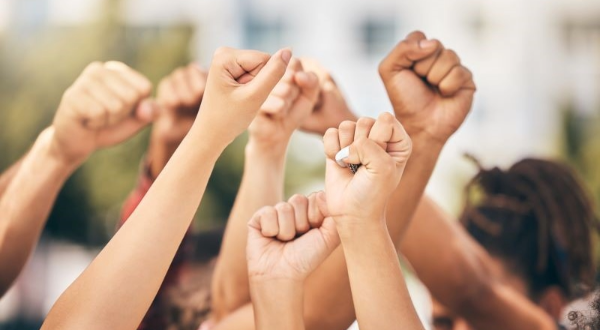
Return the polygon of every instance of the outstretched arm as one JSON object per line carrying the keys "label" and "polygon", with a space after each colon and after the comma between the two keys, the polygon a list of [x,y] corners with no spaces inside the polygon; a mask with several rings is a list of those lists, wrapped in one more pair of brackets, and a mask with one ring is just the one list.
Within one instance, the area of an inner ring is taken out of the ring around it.
{"label": "outstretched arm", "polygon": [[[388,199],[399,183],[411,152],[411,140],[398,121],[390,113],[383,113],[376,121],[369,118],[361,118],[354,126],[346,124],[337,129],[329,129],[323,139],[327,156],[326,179],[326,189],[328,209],[335,222],[340,236],[348,270],[350,285],[358,323],[361,329],[396,329],[400,328],[423,329],[410,298],[400,267],[395,247],[389,234],[385,219],[385,210]],[[347,164],[361,164],[356,174],[336,164],[336,154],[343,152],[347,148],[348,152],[343,160]]]}
{"label": "outstretched arm", "polygon": [[428,197],[424,197],[421,201],[402,244],[402,251],[411,263],[420,278],[435,298],[459,316],[463,317],[477,329],[556,329],[555,325],[545,312],[531,302],[525,297],[496,279],[490,265],[492,264],[489,254],[467,234],[463,228]]}
{"label": "outstretched arm", "polygon": [[[110,62],[105,64],[95,63],[88,66],[77,80],[64,95],[55,118],[53,126],[42,132],[29,152],[18,164],[13,166],[2,178],[2,186],[3,194],[0,200],[0,266],[3,270],[0,274],[0,296],[6,291],[19,274],[36,245],[58,193],[69,176],[96,149],[116,144],[126,140],[147,124],[151,114],[150,104],[144,102],[135,110],[134,106],[150,94],[150,84],[139,74],[119,63]],[[104,81],[116,82],[124,94],[113,92]],[[124,113],[125,116],[112,115],[114,111]],[[105,118],[111,121],[104,124]],[[94,90],[91,94],[86,90]],[[97,117],[101,117],[102,125]]]}
{"label": "outstretched arm", "polygon": [[245,152],[246,156],[242,180],[226,229],[220,255],[213,278],[212,291],[213,316],[217,321],[231,312],[250,301],[250,295],[245,254],[247,234],[247,220],[261,207],[275,204],[283,199],[285,161],[288,144],[294,131],[310,114],[316,101],[318,90],[317,77],[312,73],[305,72],[297,58],[292,60],[285,75],[262,106],[261,110],[249,128],[249,140]]}
{"label": "outstretched arm", "polygon": [[61,296],[50,312],[42,329],[136,329],[156,293],[199,204],[214,164],[224,148],[245,130],[268,95],[284,73],[291,56],[290,50],[282,50],[272,56],[254,51],[245,51],[223,48],[216,51],[209,74],[206,90],[199,114],[192,128],[144,198],[126,223],[78,279]]}

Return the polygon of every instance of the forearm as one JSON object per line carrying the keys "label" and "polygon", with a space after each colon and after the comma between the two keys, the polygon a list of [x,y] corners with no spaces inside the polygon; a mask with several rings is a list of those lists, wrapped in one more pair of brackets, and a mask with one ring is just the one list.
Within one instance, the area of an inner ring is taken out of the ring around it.
{"label": "forearm", "polygon": [[286,145],[274,149],[262,147],[251,140],[246,147],[246,157],[241,185],[229,218],[225,232],[221,249],[220,258],[216,267],[212,285],[213,299],[213,315],[219,319],[250,301],[250,296],[245,248],[247,240],[247,222],[257,210],[266,205],[274,205],[283,199],[285,156]]}
{"label": "forearm", "polygon": [[431,200],[426,197],[420,203],[412,223],[402,244],[402,251],[416,271],[420,279],[427,287],[435,298],[457,315],[464,317],[475,327],[489,329],[553,329],[556,328],[547,315],[524,296],[511,289],[494,276],[491,266],[492,262],[488,253],[461,228],[458,222],[447,215]]}
{"label": "forearm", "polygon": [[27,156],[25,155],[15,163],[12,165],[7,169],[0,175],[0,199],[3,197],[10,183],[13,179],[20,168],[24,159]]}
{"label": "forearm", "polygon": [[[350,325],[355,318],[349,281],[346,270],[346,265],[343,252],[339,248],[308,279],[306,289],[306,322],[307,328],[313,330],[346,327]],[[431,143],[428,139],[417,136],[413,140],[413,154],[409,160],[400,184],[389,200],[387,210],[386,221],[390,235],[397,249],[417,205],[430,177],[443,145]],[[332,294],[323,295],[324,289]],[[336,312],[330,312],[334,307]]]}
{"label": "forearm", "polygon": [[53,129],[46,129],[38,138],[32,148],[19,164],[10,169],[8,175],[3,175],[3,180],[9,181],[9,177],[12,176],[3,196],[0,200],[0,213],[3,217],[0,221],[0,266],[2,270],[0,274],[0,296],[6,292],[25,265],[39,238],[58,193],[67,179],[75,169],[76,165],[65,162],[59,157],[51,145]]}
{"label": "forearm", "polygon": [[396,329],[400,328],[413,329],[423,329],[410,298],[400,266],[396,250],[385,226],[382,222],[381,225],[364,226],[360,228],[350,229],[338,228],[347,265],[354,304],[358,323],[361,329]]}
{"label": "forearm", "polygon": [[413,152],[407,164],[404,174],[400,183],[390,198],[387,207],[387,226],[397,250],[411,222],[412,218],[432,174],[439,156],[443,147],[443,144],[433,141],[427,137],[423,136],[412,137],[413,145]]}
{"label": "forearm", "polygon": [[[489,257],[485,251],[461,228],[457,220],[452,218],[441,210],[429,197],[423,197],[415,214],[413,220],[401,245],[401,251],[407,258],[421,280],[428,288],[436,299],[446,306],[456,311],[468,308],[470,304],[478,299],[481,293],[492,279]],[[442,272],[445,276],[439,276]]]}
{"label": "forearm", "polygon": [[253,306],[255,315],[255,330],[273,330],[277,329],[304,330],[303,309],[303,283],[283,280],[279,281],[259,282],[252,282],[250,286]]}
{"label": "forearm", "polygon": [[133,329],[138,326],[157,292],[171,262],[189,226],[203,195],[206,185],[215,163],[225,146],[214,145],[205,141],[212,141],[213,137],[204,135],[208,128],[204,126],[192,129],[129,219],[81,276],[65,291],[52,309],[43,326],[44,329]]}

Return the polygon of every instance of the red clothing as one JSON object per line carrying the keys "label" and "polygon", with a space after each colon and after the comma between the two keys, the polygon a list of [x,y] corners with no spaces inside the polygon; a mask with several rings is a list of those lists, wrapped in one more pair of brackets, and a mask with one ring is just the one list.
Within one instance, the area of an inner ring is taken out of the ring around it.
{"label": "red clothing", "polygon": [[[153,302],[138,329],[141,330],[164,330],[167,328],[169,313],[169,306],[166,301],[167,297],[166,294],[168,290],[176,285],[182,272],[186,265],[189,258],[190,245],[182,243],[178,250],[162,284]],[[149,170],[148,166],[143,166],[136,188],[132,192],[124,203],[119,224],[119,228],[123,225],[134,211],[145,195],[148,191],[153,182]],[[189,233],[188,233],[185,240],[187,240]]]}

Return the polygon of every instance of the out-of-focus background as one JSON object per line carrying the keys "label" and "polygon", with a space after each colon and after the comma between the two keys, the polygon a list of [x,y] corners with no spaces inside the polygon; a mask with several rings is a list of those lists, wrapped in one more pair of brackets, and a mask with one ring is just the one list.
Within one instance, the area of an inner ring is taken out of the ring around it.
{"label": "out-of-focus background", "polygon": [[[377,73],[377,64],[395,44],[412,30],[419,29],[457,51],[474,74],[479,89],[474,108],[466,123],[447,146],[428,190],[447,210],[457,213],[462,205],[462,188],[477,169],[462,156],[466,152],[473,154],[486,166],[496,165],[505,166],[525,156],[543,156],[567,160],[576,167],[598,200],[600,196],[600,12],[600,1],[590,0],[327,0],[86,0],[0,0],[0,169],[5,169],[25,152],[42,129],[49,125],[63,92],[90,61],[121,60],[145,74],[155,83],[178,66],[194,60],[207,67],[213,52],[219,46],[243,47],[271,52],[285,46],[293,46],[295,55],[315,57],[331,70],[356,113],[371,116],[391,109]],[[36,329],[56,298],[86,266],[113,234],[122,202],[134,186],[140,161],[147,145],[149,135],[146,131],[128,143],[96,154],[76,173],[63,189],[38,249],[18,283],[0,302],[0,329]],[[243,138],[229,148],[217,166],[195,224],[199,228],[209,228],[224,223],[236,192],[242,168]],[[291,150],[286,193],[305,192],[321,188],[323,156],[320,138],[297,133]]]}

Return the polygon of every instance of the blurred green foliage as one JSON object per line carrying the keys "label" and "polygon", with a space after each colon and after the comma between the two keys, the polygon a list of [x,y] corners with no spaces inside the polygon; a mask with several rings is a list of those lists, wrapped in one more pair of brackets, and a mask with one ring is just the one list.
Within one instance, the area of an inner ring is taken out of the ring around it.
{"label": "blurred green foliage", "polygon": [[[0,169],[4,170],[24,154],[42,129],[50,124],[63,93],[76,78],[87,64],[93,61],[121,60],[144,74],[155,84],[176,67],[188,63],[190,59],[188,44],[193,32],[191,26],[149,27],[135,27],[123,25],[117,19],[118,0],[106,1],[101,20],[82,26],[64,26],[43,25],[26,33],[9,29],[0,41],[0,123],[0,149],[2,153],[0,160]],[[94,245],[104,244],[112,232],[118,217],[120,205],[135,184],[139,163],[147,144],[149,130],[145,131],[123,145],[96,153],[76,173],[68,182],[59,197],[48,224],[46,232],[56,237]]]}
{"label": "blurred green foliage", "polygon": [[[123,24],[118,18],[119,0],[105,1],[101,20],[81,26],[59,26],[44,24],[24,32],[12,28],[0,38],[0,147],[0,170],[4,170],[24,155],[39,133],[51,123],[63,93],[73,82],[85,67],[92,62],[113,60],[122,61],[148,77],[156,86],[161,79],[177,67],[188,64],[192,57],[190,53],[190,41],[194,32],[192,26],[131,26]],[[119,146],[97,152],[69,180],[60,194],[46,228],[46,233],[55,238],[64,239],[87,245],[100,246],[106,243],[113,233],[118,220],[122,203],[135,186],[140,163],[148,144],[149,128],[131,140]],[[241,179],[243,163],[243,151],[247,137],[241,137],[228,148],[217,163],[195,221],[197,229],[204,229],[224,224],[232,205]],[[307,177],[323,176],[322,168],[305,168],[290,159],[289,179],[286,189],[293,192],[306,182]]]}

